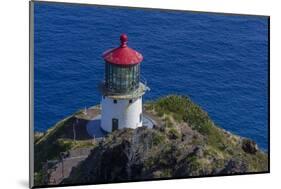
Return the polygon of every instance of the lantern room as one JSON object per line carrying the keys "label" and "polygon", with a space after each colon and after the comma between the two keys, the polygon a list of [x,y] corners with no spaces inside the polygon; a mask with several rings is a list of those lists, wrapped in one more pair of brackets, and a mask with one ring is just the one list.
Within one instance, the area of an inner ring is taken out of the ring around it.
{"label": "lantern room", "polygon": [[142,55],[136,51],[132,49],[127,46],[128,38],[125,34],[121,34],[120,39],[121,43],[119,47],[105,52],[103,55],[105,62],[105,84],[104,82],[105,87],[109,92],[119,94],[131,92],[139,88],[140,78],[140,63],[143,59]]}

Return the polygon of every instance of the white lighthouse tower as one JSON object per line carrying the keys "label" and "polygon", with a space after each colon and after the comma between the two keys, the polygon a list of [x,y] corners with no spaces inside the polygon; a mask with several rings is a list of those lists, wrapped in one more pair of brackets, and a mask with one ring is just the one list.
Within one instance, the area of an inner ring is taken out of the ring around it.
{"label": "white lighthouse tower", "polygon": [[145,84],[140,81],[140,63],[143,59],[142,55],[136,51],[132,49],[127,46],[128,37],[123,33],[120,37],[121,43],[119,47],[106,51],[103,55],[105,62],[105,76],[104,80],[101,84],[100,88],[102,93],[101,108],[101,128],[107,132],[111,132],[118,129],[127,128],[136,128],[142,126],[143,117],[142,112],[142,96],[148,88]]}

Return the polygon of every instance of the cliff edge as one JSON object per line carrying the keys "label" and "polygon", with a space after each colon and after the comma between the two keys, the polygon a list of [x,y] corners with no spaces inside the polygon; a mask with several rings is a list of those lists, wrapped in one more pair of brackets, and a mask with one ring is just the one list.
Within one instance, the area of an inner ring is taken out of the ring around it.
{"label": "cliff edge", "polygon": [[[68,175],[64,177],[58,182],[62,184],[85,183],[102,183],[141,180],[150,180],[160,178],[176,178],[200,176],[237,174],[259,172],[268,172],[268,154],[260,150],[254,141],[233,134],[215,125],[206,112],[188,98],[184,96],[170,95],[148,103],[144,105],[145,113],[155,120],[156,124],[153,129],[141,127],[134,130],[130,129],[119,130],[109,134],[101,140],[93,140],[84,133],[80,138],[73,141],[71,131],[71,125],[78,119],[82,129],[83,123],[88,121],[86,117],[81,118],[81,111],[58,123],[55,127],[51,129],[43,135],[37,135],[35,146],[35,167],[36,175],[35,179],[37,185],[41,185],[44,180],[44,171],[40,165],[45,161],[49,159],[58,159],[61,153],[81,148],[86,148],[90,149],[84,159],[72,167]],[[97,113],[99,109],[93,108]]]}

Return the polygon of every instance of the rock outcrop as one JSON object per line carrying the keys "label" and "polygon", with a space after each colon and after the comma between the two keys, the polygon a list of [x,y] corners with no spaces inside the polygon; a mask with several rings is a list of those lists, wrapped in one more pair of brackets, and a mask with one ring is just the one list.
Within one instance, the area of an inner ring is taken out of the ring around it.
{"label": "rock outcrop", "polygon": [[242,142],[242,148],[246,153],[255,154],[258,150],[257,144],[253,141],[248,139],[244,139]]}
{"label": "rock outcrop", "polygon": [[[153,129],[141,127],[134,130],[130,129],[119,130],[107,135],[104,139],[88,146],[92,149],[87,158],[72,169],[68,178],[63,179],[61,183],[67,184],[82,183],[102,183],[128,181],[143,180],[149,180],[159,178],[178,178],[194,176],[219,175],[244,173],[251,172],[264,172],[268,171],[268,157],[266,153],[258,149],[255,142],[232,134],[216,126],[213,121],[209,118],[208,114],[186,97],[180,96],[168,96],[153,102],[147,103],[144,108],[147,114],[154,119],[157,123]],[[51,148],[45,148],[43,142],[50,145],[57,143],[47,138],[61,140],[60,135],[55,134],[52,129],[53,135],[37,141],[38,151]],[[65,123],[69,124],[67,120]]]}

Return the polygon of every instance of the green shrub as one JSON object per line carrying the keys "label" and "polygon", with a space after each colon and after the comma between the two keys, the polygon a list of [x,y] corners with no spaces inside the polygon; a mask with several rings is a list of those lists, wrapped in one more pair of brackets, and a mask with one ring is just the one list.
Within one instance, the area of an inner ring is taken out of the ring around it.
{"label": "green shrub", "polygon": [[38,186],[43,185],[44,185],[44,177],[42,169],[41,171],[37,172],[34,173],[34,185]]}
{"label": "green shrub", "polygon": [[164,111],[160,109],[157,111],[157,116],[160,117],[162,117],[164,115]]}
{"label": "green shrub", "polygon": [[169,128],[168,135],[170,139],[176,139],[180,138],[180,134],[177,130],[176,128],[171,128],[170,130]]}
{"label": "green shrub", "polygon": [[[157,112],[161,115],[163,115],[163,113],[171,115],[176,121],[180,122],[182,121],[187,123],[192,129],[197,131],[203,135],[207,136],[207,140],[208,144],[221,151],[225,151],[225,146],[226,140],[222,132],[217,128],[209,117],[207,113],[201,109],[198,105],[194,104],[188,97],[182,96],[171,95],[171,96],[164,97],[159,99],[155,102],[154,106]],[[168,131],[168,136],[174,136],[178,137],[177,131],[173,129]],[[172,128],[173,124],[169,118],[165,118],[167,128]]]}
{"label": "green shrub", "polygon": [[156,132],[152,135],[152,138],[153,136],[152,141],[154,145],[157,145],[164,142],[165,141],[165,137],[162,133]]}
{"label": "green shrub", "polygon": [[164,120],[165,122],[165,127],[170,128],[173,126],[171,119],[169,116],[166,116]]}
{"label": "green shrub", "polygon": [[213,126],[212,125],[212,129],[209,130],[208,140],[208,144],[214,147],[219,150],[224,151],[225,149],[225,145],[224,147],[225,141],[226,140],[222,132],[217,128]]}
{"label": "green shrub", "polygon": [[144,106],[145,109],[147,110],[151,110],[155,107],[153,107],[153,103],[151,102],[146,102],[146,104]]}
{"label": "green shrub", "polygon": [[188,97],[182,96],[171,95],[163,98],[158,99],[155,104],[156,110],[158,115],[162,116],[164,114],[162,113],[172,114],[174,119],[179,122],[183,121],[189,124],[192,128],[196,130],[202,134],[206,135],[210,133],[210,129],[212,129],[212,123],[209,118],[207,113],[203,111],[200,107],[192,102]]}
{"label": "green shrub", "polygon": [[186,160],[187,160],[188,168],[189,166],[189,171],[195,172],[199,170],[200,168],[200,163],[198,161],[196,156],[195,155],[192,155],[188,156]]}

